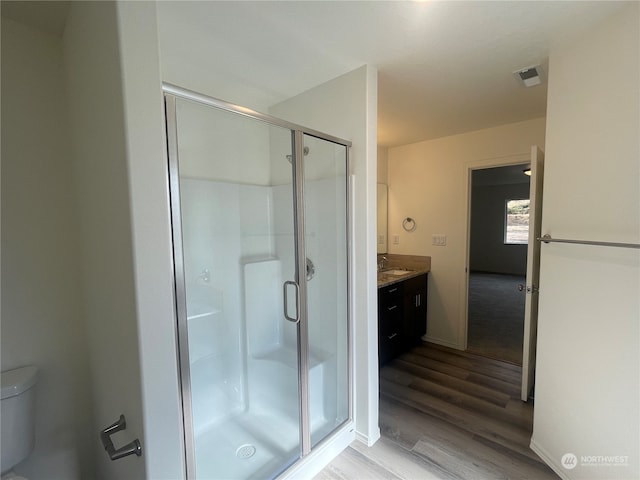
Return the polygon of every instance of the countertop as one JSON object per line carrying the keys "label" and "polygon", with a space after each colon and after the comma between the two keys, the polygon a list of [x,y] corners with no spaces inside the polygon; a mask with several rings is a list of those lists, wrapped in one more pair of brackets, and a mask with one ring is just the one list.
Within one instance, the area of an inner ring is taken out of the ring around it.
{"label": "countertop", "polygon": [[379,288],[389,286],[423,274],[429,273],[430,269],[420,269],[416,270],[407,270],[405,275],[391,275],[387,274],[383,271],[377,273],[377,287]]}

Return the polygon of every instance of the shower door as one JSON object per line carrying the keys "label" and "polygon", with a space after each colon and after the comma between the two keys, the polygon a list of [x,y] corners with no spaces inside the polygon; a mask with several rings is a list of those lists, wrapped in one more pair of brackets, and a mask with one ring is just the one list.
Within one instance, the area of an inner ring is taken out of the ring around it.
{"label": "shower door", "polygon": [[306,320],[310,377],[309,383],[311,446],[315,446],[338,426],[349,418],[348,359],[348,325],[347,224],[347,147],[315,136],[304,134],[299,143],[303,143],[303,171],[305,246],[307,261],[311,262],[312,270],[307,272],[306,281],[307,310]]}
{"label": "shower door", "polygon": [[347,142],[338,143],[315,132],[308,134],[290,123],[170,86],[165,87],[176,286],[176,297],[186,452],[187,477],[191,479],[274,479],[350,419],[349,378],[349,340],[347,266]]}

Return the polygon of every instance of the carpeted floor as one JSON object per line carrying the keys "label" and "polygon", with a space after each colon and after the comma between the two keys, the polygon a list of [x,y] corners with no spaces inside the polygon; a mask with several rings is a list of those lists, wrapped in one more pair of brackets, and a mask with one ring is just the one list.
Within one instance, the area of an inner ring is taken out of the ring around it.
{"label": "carpeted floor", "polygon": [[525,284],[525,277],[521,276],[473,272],[469,277],[468,341],[467,349],[470,352],[522,365],[522,352],[524,317],[525,293],[518,291],[518,284]]}

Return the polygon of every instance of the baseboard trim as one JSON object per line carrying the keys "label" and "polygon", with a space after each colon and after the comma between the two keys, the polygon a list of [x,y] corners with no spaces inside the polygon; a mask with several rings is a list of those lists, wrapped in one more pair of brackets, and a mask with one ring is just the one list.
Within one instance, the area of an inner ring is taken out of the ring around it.
{"label": "baseboard trim", "polygon": [[561,465],[557,463],[551,455],[532,438],[530,445],[531,450],[533,450],[558,476],[564,480],[570,480],[570,477],[566,475],[566,470]]}
{"label": "baseboard trim", "polygon": [[356,431],[355,436],[356,440],[360,441],[369,447],[373,446],[381,437],[381,433],[379,428],[376,428],[372,436],[365,435],[361,433]]}
{"label": "baseboard trim", "polygon": [[428,342],[458,350],[464,351],[466,349],[462,345],[444,340],[432,337],[426,335],[422,337],[422,340]]}

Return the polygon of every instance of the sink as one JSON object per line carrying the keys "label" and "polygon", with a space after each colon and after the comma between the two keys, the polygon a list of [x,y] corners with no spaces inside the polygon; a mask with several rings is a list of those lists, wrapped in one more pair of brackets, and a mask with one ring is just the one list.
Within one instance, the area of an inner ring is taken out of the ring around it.
{"label": "sink", "polygon": [[402,276],[408,274],[413,273],[413,271],[407,270],[400,270],[394,269],[392,270],[388,270],[380,272],[384,275],[398,276]]}

